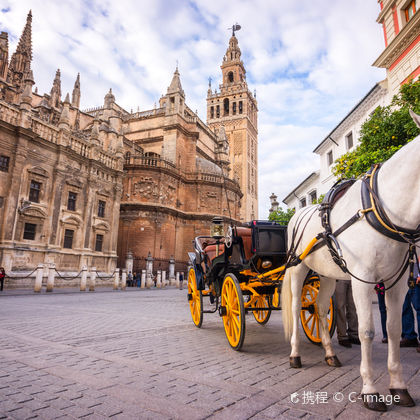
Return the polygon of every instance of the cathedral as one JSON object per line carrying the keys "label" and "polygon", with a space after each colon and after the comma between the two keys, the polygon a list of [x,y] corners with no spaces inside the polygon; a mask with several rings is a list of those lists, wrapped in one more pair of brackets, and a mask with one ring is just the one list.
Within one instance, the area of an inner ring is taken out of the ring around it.
{"label": "cathedral", "polygon": [[177,67],[157,108],[131,113],[119,106],[111,89],[105,96],[103,105],[87,110],[80,109],[81,77],[77,75],[71,95],[62,93],[60,70],[56,71],[50,92],[42,95],[37,90],[32,69],[32,15],[30,11],[16,50],[9,60],[8,33],[0,33],[0,264],[8,273],[33,269],[38,264],[54,264],[57,270],[79,271],[82,266],[95,267],[98,271],[112,273],[116,267],[124,267],[127,254],[134,255],[134,270],[144,269],[147,256],[154,258],[156,268],[166,270],[170,260],[175,260],[179,271],[185,269],[192,240],[197,235],[208,234],[212,217],[221,216],[226,224],[237,224],[257,218],[257,104],[255,96],[248,90],[243,62],[235,33],[231,36],[221,67],[223,79],[218,91],[209,87],[207,98],[207,125],[188,106]]}

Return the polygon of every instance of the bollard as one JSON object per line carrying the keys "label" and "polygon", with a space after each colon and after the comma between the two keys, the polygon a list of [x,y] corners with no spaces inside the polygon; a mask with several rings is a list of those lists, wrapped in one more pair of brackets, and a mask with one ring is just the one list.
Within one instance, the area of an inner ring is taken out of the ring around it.
{"label": "bollard", "polygon": [[161,288],[162,287],[161,278],[161,270],[158,270],[157,273],[157,279],[156,286],[157,288]]}
{"label": "bollard", "polygon": [[169,285],[172,286],[176,284],[175,281],[175,260],[173,256],[171,256],[169,262],[169,275],[168,273],[169,281]]}
{"label": "bollard", "polygon": [[120,269],[116,268],[114,274],[114,281],[113,290],[118,290],[119,284],[119,270]]}
{"label": "bollard", "polygon": [[82,266],[81,280],[80,283],[80,291],[86,291],[87,277],[87,268],[86,266]]}
{"label": "bollard", "polygon": [[54,287],[55,275],[55,264],[53,263],[52,262],[49,266],[48,277],[47,282],[47,286],[46,291],[48,292],[52,292]]}
{"label": "bollard", "polygon": [[34,292],[40,293],[42,288],[43,270],[43,264],[39,263],[37,267],[35,282],[34,288]]}
{"label": "bollard", "polygon": [[153,282],[152,277],[152,273],[150,271],[146,271],[146,286],[149,290],[150,288],[151,287]]}
{"label": "bollard", "polygon": [[180,279],[180,273],[178,272],[176,272],[176,287],[179,288],[180,286],[179,277]]}
{"label": "bollard", "polygon": [[96,267],[91,267],[90,273],[89,290],[90,291],[95,291],[95,286],[97,272],[96,274]]}
{"label": "bollard", "polygon": [[125,290],[126,288],[127,271],[126,269],[122,269],[122,275],[121,286],[121,290]]}
{"label": "bollard", "polygon": [[143,269],[141,275],[141,288],[145,288],[146,284],[146,271],[147,270]]}
{"label": "bollard", "polygon": [[162,288],[165,288],[166,284],[166,271],[162,271]]}

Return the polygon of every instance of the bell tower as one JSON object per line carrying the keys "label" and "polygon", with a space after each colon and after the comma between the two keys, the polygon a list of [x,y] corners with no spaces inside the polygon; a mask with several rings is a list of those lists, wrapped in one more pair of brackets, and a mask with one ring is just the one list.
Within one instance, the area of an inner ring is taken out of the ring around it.
{"label": "bell tower", "polygon": [[212,90],[210,78],[207,99],[207,123],[210,128],[217,133],[224,127],[229,144],[229,158],[231,165],[230,177],[238,180],[243,194],[240,212],[241,221],[245,222],[258,218],[258,188],[257,184],[258,156],[258,129],[257,122],[258,110],[256,96],[249,91],[246,79],[246,72],[241,57],[241,52],[235,32],[241,28],[237,24],[232,27],[232,35],[221,66],[222,74],[222,82],[219,86],[219,90]]}

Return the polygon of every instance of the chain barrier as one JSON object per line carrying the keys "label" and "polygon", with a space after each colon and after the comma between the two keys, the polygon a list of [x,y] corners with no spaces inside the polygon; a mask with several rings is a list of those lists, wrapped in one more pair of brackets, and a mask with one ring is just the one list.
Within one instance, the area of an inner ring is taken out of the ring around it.
{"label": "chain barrier", "polygon": [[108,276],[100,276],[99,272],[97,271],[95,271],[97,275],[98,278],[103,279],[113,279],[114,277],[114,275]]}
{"label": "chain barrier", "polygon": [[6,278],[13,279],[25,279],[31,276],[33,276],[31,275],[37,271],[37,268],[35,268],[32,272],[27,275],[23,277],[18,275],[16,276],[12,276],[5,274],[5,280]]}
{"label": "chain barrier", "polygon": [[64,280],[71,280],[76,278],[80,276],[79,275],[83,272],[81,270],[77,275],[73,276],[62,276],[54,267],[55,272],[59,275],[57,276]]}

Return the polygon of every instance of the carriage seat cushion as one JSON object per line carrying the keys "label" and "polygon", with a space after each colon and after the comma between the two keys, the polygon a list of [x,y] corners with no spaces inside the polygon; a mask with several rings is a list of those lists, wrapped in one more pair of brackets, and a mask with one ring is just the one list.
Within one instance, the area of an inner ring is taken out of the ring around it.
{"label": "carriage seat cushion", "polygon": [[[204,252],[208,257],[211,262],[216,256],[216,247],[218,247],[214,244],[209,244],[211,245],[207,245],[204,249]],[[222,242],[220,245],[219,243],[219,256],[223,254],[225,251],[225,246]]]}
{"label": "carriage seat cushion", "polygon": [[238,236],[242,238],[244,250],[244,255],[246,260],[249,260],[252,256],[253,255],[252,248],[252,229],[247,227],[236,227],[236,231]]}

